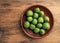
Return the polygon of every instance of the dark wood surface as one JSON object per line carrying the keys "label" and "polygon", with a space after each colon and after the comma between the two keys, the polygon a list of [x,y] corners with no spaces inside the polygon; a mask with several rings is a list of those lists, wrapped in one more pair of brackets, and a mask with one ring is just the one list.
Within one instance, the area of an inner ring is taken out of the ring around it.
{"label": "dark wood surface", "polygon": [[[60,43],[60,0],[49,0],[45,1],[47,0],[41,0],[43,1],[39,0],[35,1],[37,0],[24,0],[26,1],[22,0],[0,0],[0,43]],[[23,11],[29,7],[29,6],[33,6],[31,5],[42,5],[48,8],[52,13],[54,17],[54,24],[52,32],[46,37],[41,39],[32,39],[26,35],[24,33],[21,28],[20,23],[20,21]]]}

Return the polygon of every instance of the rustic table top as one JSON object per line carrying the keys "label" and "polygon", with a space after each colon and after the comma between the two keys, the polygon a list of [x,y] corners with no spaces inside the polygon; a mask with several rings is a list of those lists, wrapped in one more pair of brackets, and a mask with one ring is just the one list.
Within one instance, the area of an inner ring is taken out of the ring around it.
{"label": "rustic table top", "polygon": [[[22,0],[0,0],[0,43],[60,43],[60,0],[24,0],[26,1]],[[33,39],[29,37],[25,34],[24,33],[21,28],[20,25],[20,21],[23,11],[29,7],[29,6],[33,6],[31,5],[42,5],[46,7],[52,12],[54,19],[54,25],[51,33],[47,36],[41,39]]]}

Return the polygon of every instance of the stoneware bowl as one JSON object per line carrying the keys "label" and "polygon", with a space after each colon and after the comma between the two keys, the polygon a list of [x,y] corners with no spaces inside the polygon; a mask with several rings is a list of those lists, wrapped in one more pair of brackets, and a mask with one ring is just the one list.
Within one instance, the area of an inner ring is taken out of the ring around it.
{"label": "stoneware bowl", "polygon": [[[22,18],[21,19],[21,25],[22,29],[26,35],[27,35],[32,38],[42,38],[46,36],[51,32],[54,22],[53,16],[49,9],[48,9],[45,7],[41,5],[35,5],[31,6],[24,11],[23,14]],[[38,34],[36,34],[32,31],[30,29],[24,28],[24,25],[23,27],[25,20],[26,22],[26,13],[28,10],[32,10],[32,12],[34,8],[35,8],[38,7],[43,11],[45,12],[45,16],[46,14],[50,19],[50,23],[49,21],[51,28],[50,26],[50,30],[47,30],[45,34],[42,36]]]}

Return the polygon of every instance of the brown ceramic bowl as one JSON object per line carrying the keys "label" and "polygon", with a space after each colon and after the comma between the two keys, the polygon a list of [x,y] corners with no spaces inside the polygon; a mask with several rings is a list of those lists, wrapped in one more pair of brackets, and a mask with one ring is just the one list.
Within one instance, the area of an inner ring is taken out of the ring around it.
{"label": "brown ceramic bowl", "polygon": [[[46,36],[51,32],[54,22],[53,16],[51,12],[50,13],[50,9],[49,11],[46,7],[39,5],[36,5],[32,6],[26,9],[24,13],[23,11],[23,15],[21,19],[21,23],[22,29],[25,33],[26,34],[30,37],[33,38],[42,38]],[[50,19],[50,23],[49,21],[51,28],[50,26],[50,30],[47,30],[45,34],[42,36],[40,34],[36,34],[32,31],[30,29],[24,28],[24,25],[23,27],[25,20],[26,22],[26,13],[28,10],[32,10],[32,12],[34,8],[35,8],[38,7],[43,11],[45,12],[45,16],[46,14]]]}

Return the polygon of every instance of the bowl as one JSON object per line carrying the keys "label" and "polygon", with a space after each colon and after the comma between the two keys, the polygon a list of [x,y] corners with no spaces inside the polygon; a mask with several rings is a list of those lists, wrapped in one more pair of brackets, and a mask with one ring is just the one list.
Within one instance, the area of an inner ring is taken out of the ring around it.
{"label": "bowl", "polygon": [[[54,21],[53,16],[49,9],[41,5],[35,5],[28,7],[23,13],[23,15],[21,19],[21,25],[22,29],[26,35],[27,35],[32,38],[36,38],[34,39],[38,38],[42,38],[48,35],[51,31],[53,27]],[[45,12],[45,15],[49,17],[50,21],[50,23],[49,21],[51,28],[50,26],[50,30],[47,30],[45,34],[44,35],[36,34],[32,31],[30,29],[24,28],[24,23],[26,20],[26,13],[28,10],[32,10],[32,12],[34,8],[35,8],[38,7]]]}

